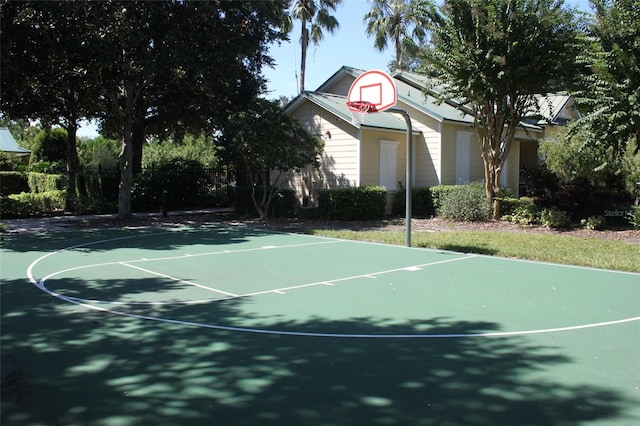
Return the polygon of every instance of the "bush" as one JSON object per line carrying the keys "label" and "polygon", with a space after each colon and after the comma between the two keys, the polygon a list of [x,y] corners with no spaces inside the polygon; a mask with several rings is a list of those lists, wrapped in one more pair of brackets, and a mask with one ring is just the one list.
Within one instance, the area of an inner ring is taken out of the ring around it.
{"label": "bush", "polygon": [[586,219],[582,219],[580,223],[585,229],[592,230],[600,230],[604,228],[606,224],[606,219],[601,214],[597,216],[592,216]]}
{"label": "bush", "polygon": [[370,186],[368,187],[352,187],[321,190],[319,194],[319,208],[323,217],[328,219],[349,220],[372,220],[384,218],[386,203],[386,188],[378,186]]}
{"label": "bush", "polygon": [[539,210],[535,205],[532,199],[525,197],[515,200],[509,199],[508,205],[510,209],[510,214],[503,216],[503,220],[507,220],[520,225],[530,225],[539,224],[540,222]]}
{"label": "bush", "polygon": [[483,183],[472,183],[474,184],[460,185],[456,186],[451,190],[447,190],[439,195],[439,204],[438,215],[444,218],[461,221],[488,221],[491,217],[491,210],[488,204],[486,196],[485,188]]}
{"label": "bush", "polygon": [[640,229],[640,205],[636,205],[631,208],[631,209],[627,214],[628,219],[630,224],[633,225],[634,229]]}
{"label": "bush", "polygon": [[435,212],[437,213],[440,207],[441,201],[442,196],[447,193],[455,191],[458,185],[439,185],[430,188],[431,196]]}
{"label": "bush", "polygon": [[27,174],[23,172],[3,171],[0,174],[0,192],[2,195],[17,194],[29,191],[29,186],[27,176]]}
{"label": "bush", "polygon": [[35,173],[28,173],[28,185],[32,193],[42,193],[64,189],[66,182],[65,183],[66,177],[63,175],[57,174]]}
{"label": "bush", "polygon": [[35,163],[43,161],[48,162],[58,162],[64,164],[66,163],[67,153],[67,134],[66,130],[59,128],[55,128],[50,130],[45,130],[41,132],[36,136],[33,147],[30,162]]}
{"label": "bush", "polygon": [[[432,193],[429,187],[417,187],[412,189],[412,217],[429,218],[435,215],[435,210],[432,197]],[[392,214],[395,216],[403,215],[406,211],[406,190],[397,191],[394,195],[392,210]]]}
{"label": "bush", "polygon": [[[298,201],[294,191],[285,189],[278,190],[269,207],[268,217],[295,217],[298,205]],[[236,192],[235,203],[236,213],[243,215],[257,216],[258,214],[253,203],[251,196],[251,187],[237,187]],[[256,199],[260,200],[262,196],[262,187],[257,187],[255,195]]]}
{"label": "bush", "polygon": [[557,209],[554,207],[543,209],[540,215],[540,223],[544,226],[550,228],[562,228],[570,226],[571,222],[569,215],[565,212]]}
{"label": "bush", "polygon": [[2,215],[12,217],[37,216],[48,214],[58,211],[64,210],[65,202],[65,190],[57,190],[39,193],[29,193],[13,194],[2,197]]}

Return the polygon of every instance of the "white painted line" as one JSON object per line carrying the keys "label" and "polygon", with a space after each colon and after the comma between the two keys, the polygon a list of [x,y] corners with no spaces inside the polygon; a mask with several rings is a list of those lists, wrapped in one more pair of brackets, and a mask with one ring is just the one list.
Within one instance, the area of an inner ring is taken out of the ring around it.
{"label": "white painted line", "polygon": [[[67,296],[55,292],[48,289],[45,284],[46,279],[64,272],[58,271],[50,274],[38,282],[33,275],[33,269],[41,261],[46,258],[62,251],[85,247],[105,242],[109,242],[140,237],[136,235],[92,242],[73,246],[48,253],[33,261],[27,268],[27,276],[30,282],[43,291],[60,299],[89,309],[132,318],[142,319],[189,326],[193,326],[219,330],[295,336],[343,338],[458,338],[481,337],[496,337],[524,335],[570,331],[600,327],[640,321],[640,317],[633,317],[603,322],[544,329],[500,332],[441,334],[365,334],[343,333],[299,332],[294,331],[261,329],[210,324],[159,317],[135,314],[108,309],[82,302],[84,299]],[[479,255],[467,255],[467,256],[385,271],[363,275],[358,277],[373,276],[413,268],[428,266],[468,259],[479,256],[496,259],[545,264],[545,262],[535,262]],[[64,270],[68,271],[103,265],[121,264],[155,274],[160,275],[152,271],[148,271],[130,264],[135,260],[128,263],[120,262],[112,262],[71,268]],[[315,285],[327,285],[356,278],[356,276],[292,287],[290,289],[307,287]],[[549,263],[549,265],[635,275],[640,275],[636,273],[606,270]],[[216,292],[220,291],[160,274],[165,277]],[[234,295],[228,293],[231,297],[215,299],[211,301],[227,300],[251,295]],[[270,292],[282,292],[286,289],[272,290],[253,294],[262,294]],[[279,247],[283,248],[314,244],[315,243]],[[328,242],[346,242],[346,240],[337,240],[333,239]],[[197,302],[165,302],[168,303],[198,303]],[[180,256],[173,256],[164,259],[176,259]],[[249,249],[235,252],[259,250],[261,249]],[[104,302],[114,304],[119,304],[119,302]],[[223,252],[215,252],[207,254],[218,254]],[[160,235],[161,233],[144,235]]]}
{"label": "white painted line", "polygon": [[184,280],[154,271],[147,269],[143,268],[123,262],[119,262],[119,264],[148,273],[154,275],[166,278],[178,282],[183,283],[201,288],[210,291],[222,294],[233,297],[238,297],[239,295],[221,290],[209,287],[195,283],[190,281]]}
{"label": "white painted line", "polygon": [[404,269],[407,271],[413,272],[422,270],[422,268],[420,267],[415,266],[413,267],[409,267]]}

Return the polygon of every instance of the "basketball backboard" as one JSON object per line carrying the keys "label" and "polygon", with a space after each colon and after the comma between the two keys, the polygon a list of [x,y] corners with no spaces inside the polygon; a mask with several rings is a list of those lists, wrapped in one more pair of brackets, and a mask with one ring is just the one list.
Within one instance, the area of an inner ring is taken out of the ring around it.
{"label": "basketball backboard", "polygon": [[380,112],[392,107],[396,104],[397,98],[397,89],[392,77],[382,71],[376,70],[372,70],[363,73],[355,80],[350,89],[347,98],[347,104],[350,110],[359,109],[359,105],[364,103],[369,105],[368,112]]}

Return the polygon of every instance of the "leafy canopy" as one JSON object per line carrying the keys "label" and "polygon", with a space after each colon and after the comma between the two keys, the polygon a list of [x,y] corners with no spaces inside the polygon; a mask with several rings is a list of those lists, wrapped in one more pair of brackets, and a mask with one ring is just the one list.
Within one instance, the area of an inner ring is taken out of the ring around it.
{"label": "leafy canopy", "polygon": [[576,102],[585,115],[577,124],[583,129],[587,131],[588,137],[587,143],[612,146],[616,154],[621,155],[625,152],[627,144],[634,140],[636,153],[640,148],[640,3],[636,0],[591,0],[596,13],[594,24],[589,27],[586,41],[590,43],[590,48],[583,51],[578,57],[579,61],[587,67],[588,72],[583,76],[582,89],[576,92]]}
{"label": "leafy canopy", "polygon": [[507,158],[517,130],[525,117],[534,113],[539,109],[536,96],[568,89],[576,75],[575,58],[578,52],[578,32],[572,11],[564,8],[561,0],[447,0],[440,8],[426,2],[424,12],[431,23],[432,45],[425,50],[422,71],[431,77],[434,84],[429,93],[444,102],[448,102],[474,117],[475,129],[484,161],[487,198],[493,204],[493,218],[499,218],[500,173]]}

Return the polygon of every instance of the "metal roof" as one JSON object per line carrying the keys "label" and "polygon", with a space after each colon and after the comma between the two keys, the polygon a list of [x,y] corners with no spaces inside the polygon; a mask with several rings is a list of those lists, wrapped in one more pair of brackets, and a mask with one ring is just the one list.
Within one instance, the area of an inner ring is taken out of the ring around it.
{"label": "metal roof", "polygon": [[26,155],[32,152],[19,146],[14,138],[11,134],[8,128],[4,127],[0,127],[0,150],[4,152],[14,153],[20,155]]}
{"label": "metal roof", "polygon": [[[352,118],[351,114],[346,105],[346,97],[327,93],[310,92],[306,92],[301,95],[298,98],[307,100],[335,115],[341,118],[350,124],[355,127],[351,122]],[[406,131],[406,123],[403,117],[392,112],[384,112],[367,114],[361,127],[376,128],[401,131]],[[292,104],[300,102],[297,98]],[[413,130],[414,133],[419,134],[419,131]]]}
{"label": "metal roof", "polygon": [[[455,100],[447,102],[439,102],[436,96],[443,87],[431,86],[428,76],[403,71],[393,74],[398,93],[398,103],[411,107],[441,122],[445,121],[468,124],[474,124],[473,116],[458,105]],[[346,100],[345,96],[321,92],[331,87],[333,83],[346,74],[356,77],[365,71],[356,68],[343,66],[326,81],[314,92],[305,92],[289,103],[286,109],[290,111],[306,99],[346,121],[351,123],[351,115],[346,106]],[[390,113],[377,113],[375,114],[367,114],[362,125],[364,127],[398,130],[405,130],[406,124],[400,116]],[[540,106],[543,116],[548,112],[558,112],[567,101],[568,95],[545,97],[546,103],[541,101]],[[528,119],[520,123],[522,127],[535,131],[543,131],[537,118],[532,120]],[[552,106],[548,99],[553,99]],[[426,87],[430,89],[425,92]]]}

